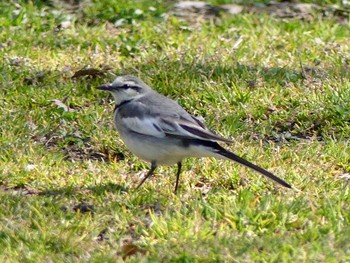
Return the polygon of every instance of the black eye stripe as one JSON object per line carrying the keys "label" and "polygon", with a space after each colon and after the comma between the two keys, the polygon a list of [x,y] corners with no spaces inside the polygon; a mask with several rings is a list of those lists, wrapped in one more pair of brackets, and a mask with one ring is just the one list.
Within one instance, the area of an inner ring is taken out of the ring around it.
{"label": "black eye stripe", "polygon": [[125,84],[120,87],[122,89],[127,89],[132,87],[128,84]]}
{"label": "black eye stripe", "polygon": [[125,85],[120,86],[120,89],[132,89],[136,91],[140,91],[141,89],[141,88],[137,86],[133,86],[128,84],[123,84]]}

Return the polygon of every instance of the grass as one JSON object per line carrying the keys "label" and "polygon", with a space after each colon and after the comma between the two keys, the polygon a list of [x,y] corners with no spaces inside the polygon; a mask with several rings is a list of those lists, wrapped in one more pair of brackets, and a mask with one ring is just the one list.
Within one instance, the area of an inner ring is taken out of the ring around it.
{"label": "grass", "polygon": [[[112,262],[125,260],[131,262],[348,262],[350,247],[349,186],[338,176],[350,172],[349,134],[350,130],[349,20],[340,24],[335,17],[323,17],[316,12],[308,22],[298,19],[283,19],[262,14],[244,13],[237,16],[223,15],[219,18],[205,21],[185,21],[167,13],[172,7],[160,1],[129,1],[123,4],[106,1],[83,3],[80,8],[70,9],[68,5],[49,6],[43,1],[28,2],[15,1],[0,4],[1,105],[0,126],[0,262]],[[135,74],[164,94],[176,100],[190,112],[204,117],[208,126],[236,142],[229,149],[271,171],[293,184],[296,190],[285,190],[246,168],[227,162],[210,159],[189,159],[185,161],[179,194],[174,196],[175,167],[160,167],[156,175],[138,191],[133,190],[149,166],[130,153],[113,129],[112,118],[113,103],[111,97],[92,88],[109,81],[119,74]],[[86,68],[99,69],[101,74],[94,78],[85,77],[71,78],[77,71]],[[70,108],[68,112],[54,103],[55,98]]]}

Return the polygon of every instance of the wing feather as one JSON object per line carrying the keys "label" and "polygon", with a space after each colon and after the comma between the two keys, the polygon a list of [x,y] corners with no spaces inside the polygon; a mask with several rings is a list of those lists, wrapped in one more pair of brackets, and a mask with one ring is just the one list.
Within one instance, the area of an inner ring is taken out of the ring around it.
{"label": "wing feather", "polygon": [[137,133],[143,134],[160,138],[164,138],[166,135],[162,128],[158,125],[157,120],[154,118],[145,118],[141,119],[137,117],[130,117],[126,118],[122,118],[122,121],[125,127]]}
{"label": "wing feather", "polygon": [[206,140],[221,141],[227,143],[232,143],[232,141],[214,134],[201,123],[202,125],[197,124],[197,119],[195,119],[196,123],[183,118],[179,119],[180,118],[173,118],[167,117],[169,118],[162,118],[160,122],[158,122],[159,125],[163,130],[166,134],[172,135],[189,139],[193,138],[194,139],[201,139]]}

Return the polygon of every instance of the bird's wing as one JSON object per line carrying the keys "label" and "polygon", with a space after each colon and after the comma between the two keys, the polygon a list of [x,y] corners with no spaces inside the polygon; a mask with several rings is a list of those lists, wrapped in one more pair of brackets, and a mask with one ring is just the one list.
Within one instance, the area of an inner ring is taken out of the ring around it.
{"label": "bird's wing", "polygon": [[172,111],[168,109],[162,111],[161,107],[147,107],[143,102],[133,102],[126,105],[118,110],[118,114],[121,116],[120,121],[123,122],[123,126],[135,132],[160,138],[164,138],[166,136],[188,139],[199,139],[213,141],[220,141],[228,143],[231,143],[232,141],[216,135],[211,132],[204,124],[181,108],[176,104],[174,109]]}
{"label": "bird's wing", "polygon": [[150,109],[142,103],[138,102],[132,102],[128,104],[118,109],[117,109],[116,113],[118,121],[124,127],[132,131],[137,133],[156,137],[161,138],[165,137],[166,135],[162,128],[158,125],[158,118],[151,114]]}
{"label": "bird's wing", "polygon": [[123,118],[122,117],[121,122],[123,122],[124,127],[127,127],[128,129],[140,134],[142,134],[156,137],[160,138],[164,138],[166,135],[162,128],[158,125],[158,123],[157,119],[149,117],[144,118],[134,117],[126,117],[128,118]]}
{"label": "bird's wing", "polygon": [[172,136],[189,139],[198,139],[214,141],[220,141],[228,143],[232,143],[232,141],[214,134],[208,129],[207,129],[205,125],[195,118],[189,115],[191,119],[180,116],[179,118],[173,117],[161,117],[158,123],[162,129],[168,136]]}

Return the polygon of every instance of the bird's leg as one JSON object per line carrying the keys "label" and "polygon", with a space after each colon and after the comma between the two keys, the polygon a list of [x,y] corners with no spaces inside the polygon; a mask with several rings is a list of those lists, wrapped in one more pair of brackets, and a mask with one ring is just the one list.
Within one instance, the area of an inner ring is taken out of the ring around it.
{"label": "bird's leg", "polygon": [[152,175],[154,171],[157,167],[156,163],[154,162],[151,163],[151,168],[147,174],[139,184],[136,188],[136,190],[140,188],[141,186],[147,179],[148,178]]}
{"label": "bird's leg", "polygon": [[181,161],[177,163],[178,167],[176,178],[175,190],[174,193],[176,194],[177,192],[179,180],[180,175],[182,166],[182,162]]}

